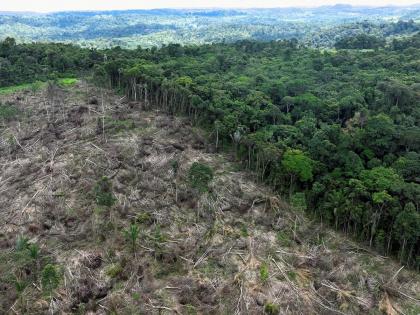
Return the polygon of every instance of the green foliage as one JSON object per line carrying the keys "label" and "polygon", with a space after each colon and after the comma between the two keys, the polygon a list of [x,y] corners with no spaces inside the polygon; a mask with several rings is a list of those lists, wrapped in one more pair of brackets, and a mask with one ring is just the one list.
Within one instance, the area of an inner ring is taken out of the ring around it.
{"label": "green foliage", "polygon": [[171,166],[175,176],[177,175],[179,168],[179,162],[176,160],[172,160],[171,162]]}
{"label": "green foliage", "polygon": [[39,259],[40,255],[40,250],[38,245],[36,244],[30,244],[28,247],[29,257],[34,260],[35,260]]}
{"label": "green foliage", "polygon": [[394,123],[392,119],[386,114],[381,113],[368,119],[366,126],[362,134],[362,139],[368,148],[373,151],[377,155],[382,156],[386,153],[392,150],[393,141],[396,135],[396,128]]}
{"label": "green foliage", "polygon": [[160,244],[166,242],[167,238],[167,234],[166,236],[163,232],[162,234],[161,227],[158,225],[156,225],[152,236],[151,236],[153,240],[155,243],[156,247],[160,247]]}
{"label": "green foliage", "polygon": [[140,227],[135,224],[131,224],[130,227],[124,230],[124,234],[126,239],[130,244],[131,250],[133,254],[136,252],[136,245],[139,235]]}
{"label": "green foliage", "polygon": [[190,315],[197,315],[198,313],[197,308],[195,306],[188,304],[184,306],[185,310],[185,314]]}
{"label": "green foliage", "polygon": [[249,236],[249,232],[246,224],[242,224],[240,230],[240,235],[243,237],[247,237]]}
{"label": "green foliage", "polygon": [[205,192],[208,190],[208,186],[211,181],[213,178],[213,171],[211,167],[207,165],[198,162],[194,162],[190,168],[188,172],[188,179],[191,186],[191,187],[196,189],[201,192]]}
{"label": "green foliage", "polygon": [[188,76],[183,76],[178,78],[177,78],[175,82],[177,84],[181,86],[188,87],[192,85],[193,83],[192,78],[191,78]]}
{"label": "green foliage", "polygon": [[0,87],[0,95],[4,95],[11,94],[22,91],[27,90],[37,90],[38,84],[39,83],[34,83],[32,84],[23,84],[11,86],[4,87]]}
{"label": "green foliage", "polygon": [[287,271],[287,276],[288,276],[290,280],[295,281],[297,277],[297,276],[296,272],[295,272],[291,270],[289,271]]}
{"label": "green foliage", "polygon": [[278,315],[280,313],[280,309],[278,305],[276,304],[270,303],[266,303],[264,307],[264,310],[265,314],[270,315]]}
{"label": "green foliage", "polygon": [[112,185],[108,178],[104,175],[97,183],[94,188],[94,192],[97,205],[111,207],[109,206],[115,205],[114,204],[116,200],[112,192]]}
{"label": "green foliage", "polygon": [[339,49],[375,49],[386,46],[385,45],[385,40],[383,39],[378,38],[375,36],[364,34],[360,34],[356,36],[346,37],[341,39],[336,42],[335,47]]}
{"label": "green foliage", "polygon": [[409,305],[405,310],[404,308],[404,313],[408,315],[416,315],[420,314],[420,306],[416,305]]}
{"label": "green foliage", "polygon": [[6,120],[6,121],[10,120],[14,118],[18,115],[18,110],[15,106],[11,105],[4,105],[0,104],[0,120]]}
{"label": "green foliage", "polygon": [[308,157],[300,150],[292,150],[288,149],[283,155],[282,164],[286,171],[297,176],[303,182],[307,181],[312,180],[313,174],[313,161]]}
{"label": "green foliage", "polygon": [[[408,204],[413,204],[418,211],[420,204],[418,198],[420,192],[418,158],[420,139],[418,100],[420,96],[418,35],[406,39],[396,40],[375,51],[354,49],[320,50],[303,47],[295,40],[257,42],[245,40],[229,44],[229,38],[222,44],[195,46],[171,44],[161,48],[126,50],[119,48],[103,50],[91,50],[63,44],[36,44],[18,45],[12,38],[0,43],[0,85],[9,86],[32,80],[44,80],[76,76],[79,70],[94,71],[95,82],[103,86],[113,87],[130,99],[142,100],[151,107],[173,114],[185,115],[194,123],[206,129],[217,150],[234,148],[236,160],[244,167],[256,172],[259,180],[271,185],[281,193],[289,192],[291,202],[327,223],[373,245],[385,242],[386,251],[395,255],[411,266],[419,265],[420,244],[417,235],[406,221],[414,215],[404,210]],[[419,28],[415,22],[401,21],[397,23],[386,23],[379,28],[367,22],[348,25],[345,31],[338,25],[328,32],[327,38],[311,38],[313,44],[326,43],[331,47],[334,41],[365,33],[380,39],[385,34],[410,34]],[[207,192],[214,173],[208,166],[197,163],[192,166],[187,175],[189,185],[201,192]],[[95,199],[99,205],[113,206],[115,200],[109,180],[100,180],[95,187]],[[396,235],[405,225],[410,233],[401,238]],[[198,136],[193,147],[202,148],[204,144]],[[116,123],[117,128],[128,126],[125,121]],[[143,92],[133,89],[133,82],[137,83]],[[273,29],[265,39],[269,40],[277,30]],[[364,36],[351,39],[355,43]]]}
{"label": "green foliage", "polygon": [[39,299],[41,293],[51,298],[55,289],[59,286],[61,277],[60,271],[58,266],[53,264],[49,255],[45,255],[38,244],[31,241],[25,235],[19,235],[16,240],[15,247],[11,250],[0,251],[0,282],[7,287],[13,286],[16,291],[16,295],[15,308],[18,312],[23,314],[28,312],[28,302],[27,298],[32,299]]}
{"label": "green foliage", "polygon": [[25,250],[29,248],[29,239],[26,237],[22,235],[18,236],[15,247],[16,251],[20,252]]}
{"label": "green foliage", "polygon": [[[15,263],[15,267],[22,268],[27,267],[34,268],[33,263],[41,260],[41,253],[39,245],[35,243],[30,243],[28,238],[22,235],[17,238],[15,248],[15,252],[12,253],[13,259]],[[36,275],[36,272],[33,273]]]}
{"label": "green foliage", "polygon": [[419,240],[420,236],[420,214],[412,203],[410,203],[405,207],[403,211],[398,214],[396,220],[395,224],[394,231],[396,237],[402,244],[406,242],[411,245],[411,244],[415,244]]}
{"label": "green foliage", "polygon": [[60,282],[60,274],[57,266],[51,264],[47,264],[43,269],[41,275],[41,282],[44,293],[51,295],[53,291],[57,288]]}
{"label": "green foliage", "polygon": [[136,217],[136,222],[138,222],[140,224],[151,224],[153,222],[153,218],[151,214],[148,212],[140,212]]}
{"label": "green foliage", "polygon": [[291,206],[295,209],[298,210],[303,211],[307,210],[307,206],[305,194],[301,192],[297,193],[294,193],[291,198],[290,201]]}
{"label": "green foliage", "polygon": [[393,200],[391,196],[385,191],[380,191],[382,192],[377,192],[373,193],[372,198],[373,203],[376,204],[382,204],[386,202],[392,201]]}
{"label": "green foliage", "polygon": [[78,81],[77,79],[73,78],[63,78],[58,80],[58,84],[63,87],[69,87],[75,85]]}
{"label": "green foliage", "polygon": [[134,292],[132,295],[132,299],[137,302],[139,302],[141,300],[141,296],[139,292]]}
{"label": "green foliage", "polygon": [[265,262],[260,265],[259,272],[260,280],[264,283],[266,283],[268,281],[269,277],[269,271],[267,263],[266,264]]}
{"label": "green foliage", "polygon": [[106,270],[106,274],[111,278],[116,278],[123,272],[123,268],[120,263],[116,263],[109,266]]}
{"label": "green foliage", "polygon": [[[402,67],[403,64],[416,62],[416,50],[400,53],[387,48],[373,52],[361,52],[354,50],[331,52],[321,52],[297,47],[294,41],[282,41],[266,43],[243,41],[239,43],[198,47],[164,47],[153,52],[141,51],[132,60],[136,67],[128,66],[118,87],[124,86],[128,96],[132,98],[131,83],[134,78],[148,86],[148,95],[156,95],[158,100],[154,106],[173,113],[183,114],[208,129],[218,148],[234,146],[237,160],[250,169],[256,171],[259,178],[283,192],[288,188],[291,202],[298,208],[309,210],[322,220],[372,243],[386,243],[391,253],[397,253],[402,246],[392,231],[399,211],[408,201],[418,205],[416,184],[412,182],[417,178],[417,152],[420,147],[416,135],[420,133],[415,121],[419,116],[413,105],[419,89],[411,83],[419,81],[417,67]],[[191,186],[202,192],[206,192],[213,173],[196,164],[188,173],[188,180]],[[108,81],[120,80],[114,73],[107,71]],[[411,257],[419,249],[416,245],[407,249]]]}
{"label": "green foliage", "polygon": [[22,294],[28,285],[28,283],[24,281],[20,280],[16,278],[15,277],[14,282],[15,288],[18,293],[21,294]]}
{"label": "green foliage", "polygon": [[360,177],[367,189],[374,191],[389,191],[398,190],[402,184],[402,180],[400,176],[391,168],[379,167],[375,167],[374,169],[362,171]]}
{"label": "green foliage", "polygon": [[420,154],[415,152],[408,152],[403,156],[402,156],[395,161],[392,167],[397,171],[400,176],[407,180],[412,181],[420,177]]}

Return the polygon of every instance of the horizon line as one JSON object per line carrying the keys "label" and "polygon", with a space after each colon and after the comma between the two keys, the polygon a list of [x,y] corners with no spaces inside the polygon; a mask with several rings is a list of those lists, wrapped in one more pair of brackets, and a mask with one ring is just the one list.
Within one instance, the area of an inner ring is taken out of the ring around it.
{"label": "horizon line", "polygon": [[41,14],[60,13],[73,12],[77,13],[78,12],[113,12],[136,11],[143,11],[166,10],[222,10],[226,11],[231,10],[258,10],[281,9],[313,9],[329,7],[343,6],[355,8],[384,8],[388,7],[403,8],[418,7],[420,6],[420,2],[412,4],[406,5],[393,4],[375,5],[355,5],[347,3],[342,3],[312,6],[311,5],[289,6],[260,7],[222,7],[218,6],[186,7],[166,7],[144,8],[137,8],[115,9],[95,9],[89,10],[77,9],[63,10],[39,11],[31,10],[27,11],[11,10],[0,10],[0,14],[5,13],[13,14],[14,13],[23,13],[30,14],[28,13]]}

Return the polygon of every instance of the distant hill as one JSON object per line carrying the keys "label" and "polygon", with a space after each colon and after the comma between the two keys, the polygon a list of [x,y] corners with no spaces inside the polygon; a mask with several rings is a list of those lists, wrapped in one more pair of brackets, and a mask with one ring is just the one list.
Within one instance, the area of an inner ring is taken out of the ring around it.
{"label": "distant hill", "polygon": [[[20,42],[43,41],[57,41],[77,43],[84,47],[98,47],[103,48],[117,46],[128,48],[160,46],[167,43],[200,44],[226,41],[230,42],[243,39],[275,40],[296,38],[304,44],[320,47],[333,47],[338,39],[363,33],[384,38],[411,34],[419,30],[420,6],[394,7],[390,6],[378,7],[358,7],[341,5],[312,8],[237,9],[165,9],[143,10],[108,11],[57,12],[47,14],[28,12],[0,12],[0,40],[9,37],[14,37]],[[394,28],[399,20],[412,25],[406,28]]]}

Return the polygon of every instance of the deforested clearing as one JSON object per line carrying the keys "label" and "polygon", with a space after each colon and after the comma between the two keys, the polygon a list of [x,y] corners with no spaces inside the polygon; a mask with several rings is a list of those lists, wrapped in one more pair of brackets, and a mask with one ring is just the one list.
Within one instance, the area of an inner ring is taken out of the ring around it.
{"label": "deforested clearing", "polygon": [[289,206],[281,197],[258,181],[254,174],[239,169],[233,156],[226,152],[215,152],[214,145],[208,142],[205,133],[191,124],[188,120],[145,108],[141,102],[132,102],[107,90],[80,81],[67,85],[48,84],[37,90],[1,95],[0,100],[9,110],[0,124],[0,202],[2,219],[0,223],[0,314],[339,314],[418,314],[420,310],[420,274],[402,267],[390,258],[383,257],[310,219],[300,210]]}

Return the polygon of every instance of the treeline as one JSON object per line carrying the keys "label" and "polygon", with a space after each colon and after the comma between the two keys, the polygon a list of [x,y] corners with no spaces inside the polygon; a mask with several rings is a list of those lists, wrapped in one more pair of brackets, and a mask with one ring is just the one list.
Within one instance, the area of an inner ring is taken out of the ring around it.
{"label": "treeline", "polygon": [[132,57],[116,52],[115,59],[106,63],[96,72],[101,76],[106,73],[112,86],[123,91],[130,97],[171,113],[182,113],[198,124],[210,129],[216,149],[226,146],[234,148],[237,159],[247,167],[257,172],[259,177],[293,199],[297,192],[305,192],[307,210],[322,221],[330,223],[335,228],[366,242],[384,254],[395,254],[401,261],[419,268],[420,207],[420,117],[419,104],[420,96],[418,50],[409,49],[404,51],[382,50],[370,53],[342,51],[331,53],[297,47],[297,42],[291,41],[264,43],[243,41],[235,44],[224,44],[196,47],[168,46],[156,51],[140,50],[132,52]]}
{"label": "treeline", "polygon": [[411,37],[409,37],[402,39],[398,40],[394,39],[392,43],[392,48],[395,50],[404,50],[410,48],[415,48],[420,49],[420,32],[419,32]]}
{"label": "treeline", "polygon": [[[331,52],[299,47],[297,41],[262,42],[242,41],[232,44],[219,44],[196,46],[167,45],[161,48],[128,50],[118,48],[102,51],[90,51],[79,49],[80,56],[96,56],[87,64],[94,65],[94,79],[96,83],[114,88],[149,107],[157,107],[170,113],[186,115],[196,124],[208,129],[216,150],[232,149],[237,160],[258,174],[260,180],[273,186],[293,202],[304,193],[304,205],[308,212],[316,218],[388,255],[395,255],[400,261],[416,268],[420,267],[420,79],[419,50],[412,37],[412,45],[401,44],[375,51],[341,50]],[[69,50],[77,49],[68,45]]]}
{"label": "treeline", "polygon": [[411,47],[416,48],[420,48],[420,31],[414,35],[397,39],[394,38],[389,44],[387,44],[385,38],[378,37],[373,35],[361,34],[354,36],[350,36],[339,39],[335,44],[335,48],[340,49],[375,49],[384,48],[387,46],[394,50],[403,50]]}
{"label": "treeline", "polygon": [[90,71],[93,67],[93,65],[103,60],[103,54],[93,50],[81,49],[75,46],[67,44],[57,44],[53,43],[45,44],[40,43],[24,44],[17,45],[15,39],[8,38],[0,43],[0,87],[8,86],[37,81],[43,81],[55,79],[59,77],[74,76],[83,71]]}
{"label": "treeline", "polygon": [[376,36],[364,34],[360,34],[356,36],[345,37],[337,41],[335,45],[336,49],[377,49],[385,46],[385,39],[376,37]]}

